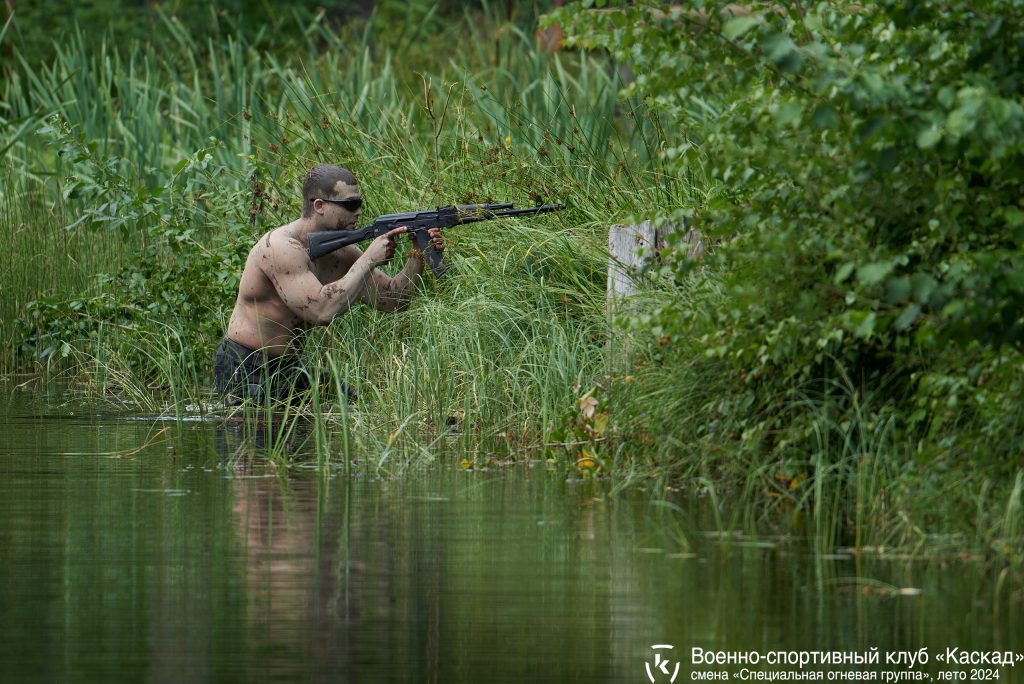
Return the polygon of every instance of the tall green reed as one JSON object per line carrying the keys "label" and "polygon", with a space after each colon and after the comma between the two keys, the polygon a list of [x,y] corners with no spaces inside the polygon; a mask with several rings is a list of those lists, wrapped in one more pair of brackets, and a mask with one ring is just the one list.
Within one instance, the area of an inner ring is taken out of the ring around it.
{"label": "tall green reed", "polygon": [[[445,283],[415,299],[406,312],[384,316],[369,312],[352,311],[321,334],[311,335],[305,346],[314,363],[324,358],[337,383],[359,380],[360,410],[364,412],[376,446],[416,454],[420,444],[431,443],[457,427],[456,441],[470,452],[497,454],[509,446],[541,444],[546,424],[561,416],[574,399],[574,391],[602,368],[603,316],[595,305],[583,314],[543,285],[546,277],[557,283],[559,273],[532,274],[513,259],[497,259],[498,276],[484,274],[491,268],[482,258],[464,260],[455,255]],[[524,251],[546,233],[523,226],[514,231],[511,241]],[[343,368],[347,377],[338,377]]]}

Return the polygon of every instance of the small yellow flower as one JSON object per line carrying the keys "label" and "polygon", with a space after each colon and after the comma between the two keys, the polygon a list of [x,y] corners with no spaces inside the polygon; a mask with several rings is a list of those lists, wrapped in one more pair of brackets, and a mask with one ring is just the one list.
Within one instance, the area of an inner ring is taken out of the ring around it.
{"label": "small yellow flower", "polygon": [[585,449],[581,452],[581,456],[576,460],[576,466],[581,470],[591,470],[596,467],[596,463],[594,459],[595,453],[590,449]]}

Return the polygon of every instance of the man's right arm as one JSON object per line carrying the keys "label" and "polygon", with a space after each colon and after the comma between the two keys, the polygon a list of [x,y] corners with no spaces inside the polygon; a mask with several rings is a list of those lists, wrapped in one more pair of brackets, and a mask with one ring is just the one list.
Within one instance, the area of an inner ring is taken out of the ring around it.
{"label": "man's right arm", "polygon": [[304,321],[317,325],[326,325],[336,316],[348,310],[354,302],[358,301],[366,286],[366,281],[376,264],[365,254],[355,261],[343,277],[323,285],[311,270],[308,253],[299,240],[288,236],[271,234],[264,249],[266,258],[262,262],[262,268],[274,286],[279,296],[286,306]]}
{"label": "man's right arm", "polygon": [[360,299],[375,267],[389,260],[394,254],[394,236],[407,231],[404,227],[395,229],[373,241],[366,251],[353,263],[344,276],[323,285],[310,269],[311,264],[306,248],[295,238],[273,233],[269,236],[265,251],[266,259],[263,268],[285,305],[304,321],[318,325],[326,325],[336,316],[348,310],[352,304]]}

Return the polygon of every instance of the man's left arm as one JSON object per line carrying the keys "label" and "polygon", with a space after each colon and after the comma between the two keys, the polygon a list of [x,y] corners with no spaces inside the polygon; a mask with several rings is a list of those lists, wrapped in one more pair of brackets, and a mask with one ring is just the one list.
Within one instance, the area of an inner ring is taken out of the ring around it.
{"label": "man's left arm", "polygon": [[[424,259],[422,253],[414,250],[399,273],[392,277],[375,268],[360,298],[370,306],[384,312],[391,312],[401,310],[408,306],[414,291],[421,280],[424,269]],[[431,227],[428,231],[433,248],[439,252],[444,252],[445,245],[439,229]]]}

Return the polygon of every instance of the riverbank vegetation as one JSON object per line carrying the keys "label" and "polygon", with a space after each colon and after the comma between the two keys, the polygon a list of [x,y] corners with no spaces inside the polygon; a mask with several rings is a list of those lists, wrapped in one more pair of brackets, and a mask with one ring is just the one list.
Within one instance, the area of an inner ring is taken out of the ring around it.
{"label": "riverbank vegetation", "polygon": [[[459,14],[443,7],[399,36],[382,31],[378,14],[334,23],[323,15],[278,18],[287,46],[223,22],[219,34],[203,35],[159,9],[149,40],[111,43],[74,33],[39,61],[6,64],[0,118],[4,370],[59,373],[97,394],[184,412],[209,401],[212,354],[230,312],[243,259],[256,236],[297,216],[299,178],[312,163],[339,162],[356,172],[367,199],[366,215],[470,201],[566,202],[568,210],[538,220],[479,224],[448,232],[451,269],[399,315],[356,310],[304,339],[307,362],[329,371],[309,410],[323,458],[365,457],[398,461],[451,452],[467,468],[515,457],[548,459],[581,475],[711,501],[723,526],[811,533],[823,546],[926,548],[1021,558],[1022,471],[1020,230],[1024,223],[1021,195],[1020,9],[1010,3],[811,5],[751,12],[566,6],[547,16],[548,38],[565,31],[566,50],[543,50],[534,15],[510,16],[485,5]],[[608,225],[651,218],[698,227],[711,247],[700,262],[671,247],[644,275],[644,300],[610,322],[604,309]],[[329,389],[343,380],[360,396],[350,407]]]}

